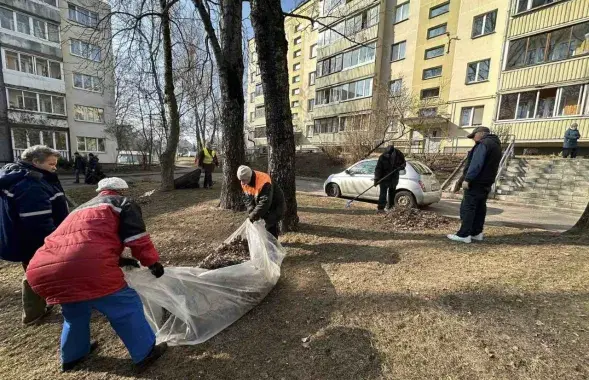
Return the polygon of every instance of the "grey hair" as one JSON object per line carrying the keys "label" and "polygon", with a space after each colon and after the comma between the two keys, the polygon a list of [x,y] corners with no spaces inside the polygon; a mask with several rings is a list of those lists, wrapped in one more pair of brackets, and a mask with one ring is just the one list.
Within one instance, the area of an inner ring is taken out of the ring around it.
{"label": "grey hair", "polygon": [[52,156],[60,158],[60,154],[58,151],[43,145],[36,145],[28,148],[22,153],[21,158],[23,161],[31,163],[34,161],[37,161],[42,163],[46,161],[50,157]]}

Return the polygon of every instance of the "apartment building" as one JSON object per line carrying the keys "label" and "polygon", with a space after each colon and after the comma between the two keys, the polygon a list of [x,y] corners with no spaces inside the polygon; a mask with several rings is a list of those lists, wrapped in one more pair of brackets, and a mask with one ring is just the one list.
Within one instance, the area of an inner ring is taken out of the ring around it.
{"label": "apartment building", "polygon": [[[302,145],[339,144],[346,130],[375,122],[375,115],[385,113],[390,105],[389,99],[399,92],[410,98],[412,107],[403,119],[409,130],[398,135],[407,145],[424,147],[424,141],[432,151],[471,147],[472,142],[464,137],[479,125],[489,126],[504,135],[514,135],[518,148],[533,147],[559,150],[566,127],[574,122],[578,123],[582,136],[589,136],[589,104],[587,100],[589,76],[589,0],[323,0],[311,0],[292,12],[311,11],[322,21],[315,34],[287,37],[296,55],[296,43],[317,44],[317,51],[314,88],[303,83],[292,92],[293,110],[302,121]],[[310,99],[315,94],[312,110],[295,111],[296,97],[303,92]],[[263,126],[263,105],[258,103],[259,111],[256,122]],[[315,60],[300,65],[312,71]],[[250,92],[258,82],[250,82]],[[294,82],[297,73],[290,71]],[[297,19],[288,18],[287,24]]]}
{"label": "apartment building", "polygon": [[117,143],[106,135],[105,129],[108,123],[114,122],[114,80],[112,68],[112,58],[109,54],[110,26],[98,22],[111,10],[106,2],[99,0],[0,0],[0,43],[3,73],[7,96],[13,154],[16,159],[29,145],[44,144],[58,150],[64,158],[71,158],[73,153],[77,151],[83,154],[94,153],[105,163],[115,162]]}

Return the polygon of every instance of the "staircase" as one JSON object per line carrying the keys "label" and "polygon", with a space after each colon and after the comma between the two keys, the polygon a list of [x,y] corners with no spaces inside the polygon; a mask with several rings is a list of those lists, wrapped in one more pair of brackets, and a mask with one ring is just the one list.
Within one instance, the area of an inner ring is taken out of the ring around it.
{"label": "staircase", "polygon": [[496,199],[503,201],[520,204],[532,205],[536,207],[548,208],[561,210],[565,209],[584,210],[589,199],[589,160],[579,159],[568,159],[556,158],[552,159],[512,158],[502,173],[496,188]]}

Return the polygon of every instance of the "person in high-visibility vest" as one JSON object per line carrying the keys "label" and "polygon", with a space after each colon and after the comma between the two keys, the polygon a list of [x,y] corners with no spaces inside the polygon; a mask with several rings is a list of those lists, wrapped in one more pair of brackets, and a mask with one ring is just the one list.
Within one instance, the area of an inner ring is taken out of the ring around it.
{"label": "person in high-visibility vest", "polygon": [[217,156],[215,150],[213,150],[211,142],[207,142],[206,146],[202,149],[199,155],[198,160],[198,166],[202,168],[205,172],[203,188],[208,189],[212,188],[213,183],[212,178],[212,174],[216,166],[218,166],[218,161]]}
{"label": "person in high-visibility vest", "polygon": [[283,219],[283,216],[286,206],[283,192],[277,184],[272,183],[271,177],[266,173],[253,170],[247,166],[243,165],[238,168],[237,176],[241,183],[242,189],[244,193],[244,202],[247,208],[249,221],[254,222],[261,219],[265,221],[265,229],[277,239],[279,235],[278,222]]}

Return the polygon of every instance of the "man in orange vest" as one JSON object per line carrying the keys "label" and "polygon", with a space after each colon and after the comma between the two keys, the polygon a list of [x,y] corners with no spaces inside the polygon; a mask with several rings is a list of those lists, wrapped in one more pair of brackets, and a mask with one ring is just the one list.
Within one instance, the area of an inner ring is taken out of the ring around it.
{"label": "man in orange vest", "polygon": [[199,155],[198,160],[198,166],[202,167],[205,173],[204,181],[203,185],[205,189],[212,188],[213,183],[212,178],[212,174],[216,166],[218,166],[218,161],[215,150],[214,152],[211,142],[207,142],[206,146],[202,149]]}
{"label": "man in orange vest", "polygon": [[241,183],[242,188],[244,192],[244,202],[247,208],[249,220],[252,222],[263,219],[265,223],[266,230],[277,239],[279,234],[278,223],[282,220],[285,209],[285,205],[284,194],[278,185],[272,183],[270,176],[265,173],[253,170],[247,166],[242,165],[238,169],[237,176]]}

